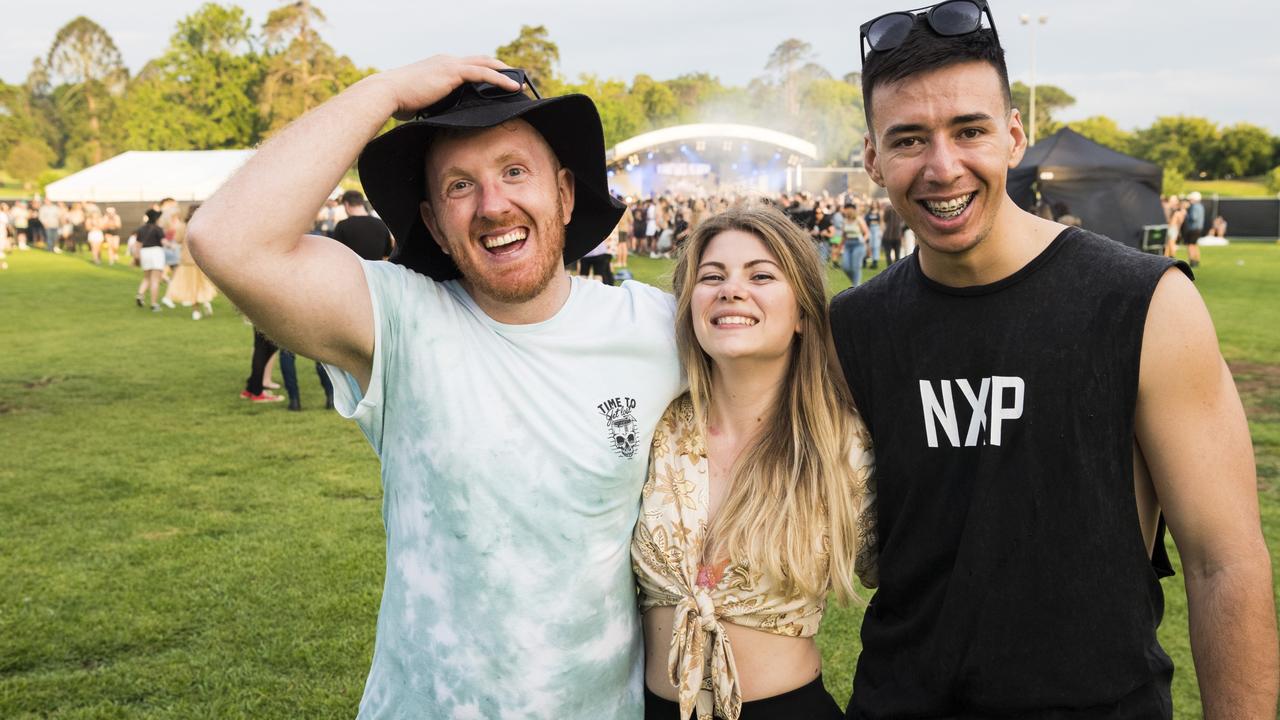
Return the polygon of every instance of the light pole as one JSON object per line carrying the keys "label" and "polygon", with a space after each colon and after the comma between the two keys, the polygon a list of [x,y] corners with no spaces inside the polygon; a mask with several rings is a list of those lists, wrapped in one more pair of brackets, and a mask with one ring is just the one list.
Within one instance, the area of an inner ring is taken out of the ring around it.
{"label": "light pole", "polygon": [[[1030,70],[1030,101],[1029,114],[1030,118],[1029,133],[1029,145],[1034,145],[1036,138],[1036,87],[1035,64],[1035,50],[1036,24],[1032,22],[1031,16],[1023,13],[1020,17],[1021,24],[1030,26],[1030,53],[1031,57]],[[1038,24],[1042,25],[1047,23],[1048,15],[1039,15]]]}

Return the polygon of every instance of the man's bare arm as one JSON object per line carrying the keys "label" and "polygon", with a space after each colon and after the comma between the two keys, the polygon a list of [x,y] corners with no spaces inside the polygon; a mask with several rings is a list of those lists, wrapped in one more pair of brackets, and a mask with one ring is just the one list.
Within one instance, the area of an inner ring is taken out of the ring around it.
{"label": "man's bare arm", "polygon": [[1136,436],[1148,466],[1157,496],[1182,559],[1189,610],[1191,644],[1206,718],[1275,718],[1280,672],[1270,558],[1260,525],[1254,457],[1244,412],[1231,376],[1221,356],[1212,322],[1201,298],[1186,277],[1172,269],[1161,279],[1152,301],[1143,341]]}
{"label": "man's bare arm", "polygon": [[368,288],[356,254],[330,239],[307,235],[318,210],[363,148],[392,115],[403,117],[440,99],[465,81],[484,81],[512,88],[516,84],[495,70],[506,66],[488,57],[455,58],[440,56],[365,78],[288,126],[263,146],[195,215],[187,232],[193,256],[204,271],[261,330],[290,349],[349,371],[365,386],[371,369],[374,335]]}

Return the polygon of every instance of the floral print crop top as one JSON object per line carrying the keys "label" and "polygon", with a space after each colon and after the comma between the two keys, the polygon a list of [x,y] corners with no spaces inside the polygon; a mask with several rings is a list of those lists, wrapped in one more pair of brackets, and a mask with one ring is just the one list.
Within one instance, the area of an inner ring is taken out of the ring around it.
{"label": "floral print crop top", "polygon": [[[812,637],[818,630],[825,607],[825,595],[786,597],[771,579],[742,564],[728,562],[712,566],[700,565],[707,529],[709,487],[705,434],[695,421],[691,399],[687,393],[673,401],[661,419],[653,437],[649,473],[642,492],[642,507],[631,545],[633,567],[640,589],[640,611],[663,606],[675,606],[668,672],[679,693],[681,718],[696,707],[699,720],[715,716],[738,720],[742,699],[732,652],[721,622],[726,622],[793,637]],[[860,494],[855,570],[865,587],[877,586],[873,469],[870,436],[859,419],[851,457]],[[826,538],[815,538],[815,551],[822,552]]]}

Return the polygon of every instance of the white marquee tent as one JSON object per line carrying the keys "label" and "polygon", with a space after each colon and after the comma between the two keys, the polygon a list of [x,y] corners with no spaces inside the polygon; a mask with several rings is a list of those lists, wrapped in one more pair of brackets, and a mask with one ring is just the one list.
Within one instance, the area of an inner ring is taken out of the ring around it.
{"label": "white marquee tent", "polygon": [[173,151],[128,151],[47,185],[45,193],[46,199],[54,201],[91,201],[99,203],[152,202],[169,197],[184,202],[202,202],[215,192],[256,151],[245,150]]}

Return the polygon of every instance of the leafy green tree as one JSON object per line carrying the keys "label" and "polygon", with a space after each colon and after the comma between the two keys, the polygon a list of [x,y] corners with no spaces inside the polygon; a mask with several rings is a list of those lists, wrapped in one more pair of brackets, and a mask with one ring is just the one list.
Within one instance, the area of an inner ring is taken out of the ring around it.
{"label": "leafy green tree", "polygon": [[1280,166],[1277,166],[1270,171],[1266,176],[1266,182],[1268,190],[1274,193],[1280,194]]}
{"label": "leafy green tree", "polygon": [[13,177],[23,183],[25,188],[29,189],[34,181],[44,172],[49,169],[49,163],[54,157],[54,152],[38,139],[26,138],[13,145],[5,155],[5,169]]}
{"label": "leafy green tree", "polygon": [[1160,116],[1151,126],[1136,131],[1132,143],[1133,154],[1164,167],[1167,175],[1171,171],[1184,177],[1202,172],[1208,173],[1212,165],[1212,151],[1218,139],[1218,131],[1215,124],[1205,118],[1186,116]]}
{"label": "leafy green tree", "polygon": [[[0,81],[0,158],[7,157],[12,148],[22,142],[33,142],[52,153],[41,129],[47,123],[32,107],[31,98],[26,88],[20,85],[10,85]],[[57,154],[53,154],[49,159],[54,159]]]}
{"label": "leafy green tree", "polygon": [[561,94],[562,80],[557,71],[560,58],[558,45],[550,39],[548,29],[543,25],[522,25],[516,39],[496,49],[495,56],[512,67],[524,69],[532,78],[540,93],[545,96]]}
{"label": "leafy green tree", "polygon": [[1231,177],[1250,176],[1263,174],[1271,164],[1272,146],[1272,137],[1267,131],[1258,126],[1242,122],[1223,129],[1211,153],[1212,166],[1210,172],[1217,177]]}
{"label": "leafy green tree", "polygon": [[324,14],[308,0],[297,0],[272,10],[263,26],[267,49],[265,78],[258,99],[259,112],[268,132],[276,130],[328,99],[370,72],[359,69],[347,56],[338,56],[332,48],[321,39],[313,24],[325,21]]}
{"label": "leafy green tree", "polygon": [[62,96],[67,105],[59,107],[60,111],[81,100],[87,117],[87,137],[89,161],[99,163],[104,155],[101,145],[101,117],[109,112],[107,104],[111,98],[123,91],[128,75],[121,55],[112,38],[101,26],[84,16],[79,16],[62,27],[58,32],[48,52],[45,64],[54,76],[74,89]]}
{"label": "leafy green tree", "polygon": [[261,120],[253,96],[263,81],[265,67],[261,56],[254,51],[250,20],[241,8],[208,3],[179,21],[165,54],[148,64],[131,85],[122,104],[119,122],[120,146],[135,149],[207,149],[249,147],[258,141]]}
{"label": "leafy green tree", "polygon": [[639,74],[633,80],[630,92],[638,99],[644,112],[645,117],[650,126],[669,125],[676,121],[677,112],[679,108],[678,101],[674,92],[664,84],[656,82],[649,76],[645,74]]}
{"label": "leafy green tree", "polygon": [[1185,193],[1187,185],[1185,174],[1182,173],[1177,166],[1165,166],[1162,178],[1162,194],[1166,196],[1171,195],[1181,195]]}
{"label": "leafy green tree", "polygon": [[765,65],[766,70],[775,73],[782,88],[785,105],[788,115],[795,116],[798,112],[798,97],[803,79],[796,73],[800,68],[810,66],[814,53],[811,44],[795,38],[790,38],[780,43],[771,53]]}
{"label": "leafy green tree", "polygon": [[860,87],[836,79],[818,79],[806,84],[801,97],[801,106],[806,110],[803,114],[805,122],[800,133],[818,146],[822,161],[844,164],[856,148],[860,148],[866,128]]}
{"label": "leafy green tree", "polygon": [[579,82],[564,86],[563,91],[586,94],[594,100],[601,117],[606,147],[611,147],[624,140],[650,128],[643,104],[638,96],[632,93],[625,82],[616,79],[602,80],[593,75],[585,74],[579,77]]}
{"label": "leafy green tree", "polygon": [[[1053,85],[1038,84],[1036,88],[1036,130],[1037,138],[1045,137],[1060,129],[1061,125],[1053,117],[1056,112],[1074,105],[1076,101],[1074,97],[1063,89]],[[1020,81],[1011,83],[1011,96],[1013,107],[1020,109],[1024,127],[1030,130],[1031,121],[1030,114],[1030,87]]]}
{"label": "leafy green tree", "polygon": [[1066,123],[1070,128],[1093,141],[1123,153],[1130,154],[1133,138],[1133,134],[1120,128],[1114,119],[1100,115]]}

